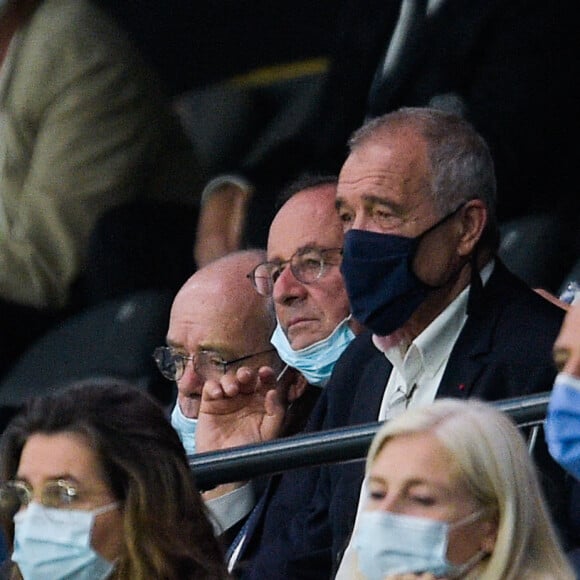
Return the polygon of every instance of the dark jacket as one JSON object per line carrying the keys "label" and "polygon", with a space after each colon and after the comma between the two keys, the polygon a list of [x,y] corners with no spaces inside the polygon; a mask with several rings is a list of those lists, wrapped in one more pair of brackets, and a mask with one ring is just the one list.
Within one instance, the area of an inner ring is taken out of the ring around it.
{"label": "dark jacket", "polygon": [[[550,352],[565,313],[540,297],[498,263],[474,311],[469,317],[452,351],[436,397],[478,398],[491,401],[551,390],[555,374]],[[243,578],[293,579],[310,578],[319,580],[330,576],[348,542],[354,522],[365,464],[361,461],[287,473],[279,479],[247,549],[249,561],[242,574]],[[331,380],[314,411],[310,429],[331,428],[369,422],[377,419],[386,383],[392,367],[385,357],[371,342],[371,333],[357,337],[338,361]],[[536,457],[555,518],[565,531],[568,484],[564,473],[546,453],[543,437],[539,436]]]}

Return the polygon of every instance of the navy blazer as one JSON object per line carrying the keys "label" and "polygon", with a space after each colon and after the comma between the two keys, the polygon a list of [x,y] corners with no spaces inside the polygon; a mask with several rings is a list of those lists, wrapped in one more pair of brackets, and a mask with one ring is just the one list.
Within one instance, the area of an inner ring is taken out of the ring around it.
{"label": "navy blazer", "polygon": [[[475,310],[470,315],[454,346],[436,397],[478,398],[491,401],[551,390],[556,371],[551,358],[552,347],[562,322],[564,312],[536,294],[498,262]],[[245,565],[238,571],[242,578],[269,579],[330,578],[348,542],[354,522],[364,471],[364,461],[343,464],[298,470],[274,478],[268,491],[270,496],[263,514],[246,546]],[[383,354],[373,346],[369,332],[354,340],[337,363],[331,380],[315,408],[309,430],[316,430],[370,422],[377,419],[386,383],[392,367]],[[551,460],[540,436],[536,454],[547,492],[552,492],[549,504],[557,520],[565,530],[568,486],[564,471]]]}

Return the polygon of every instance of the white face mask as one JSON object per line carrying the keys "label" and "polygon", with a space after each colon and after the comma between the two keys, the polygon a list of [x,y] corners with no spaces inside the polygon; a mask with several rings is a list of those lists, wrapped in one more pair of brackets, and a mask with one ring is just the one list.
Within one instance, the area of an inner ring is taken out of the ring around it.
{"label": "white face mask", "polygon": [[330,335],[319,341],[302,349],[293,350],[286,335],[278,323],[270,341],[277,351],[281,359],[288,365],[298,370],[311,385],[322,387],[326,386],[331,375],[336,362],[355,336],[349,325],[351,315],[341,321]]}
{"label": "white face mask", "polygon": [[14,548],[12,559],[18,566],[24,580],[103,580],[109,577],[113,570],[114,564],[106,560],[91,548],[91,534],[96,516],[116,508],[118,503],[112,503],[92,511],[49,508],[32,501],[26,509],[19,512],[14,516],[15,531]]}
{"label": "white face mask", "polygon": [[176,431],[188,456],[196,453],[196,444],[195,435],[198,420],[186,417],[181,410],[177,401],[171,415],[171,424]]}
{"label": "white face mask", "polygon": [[480,510],[456,522],[450,523],[442,521],[382,511],[363,511],[354,536],[354,546],[358,554],[359,568],[368,580],[383,580],[386,576],[398,574],[430,572],[438,577],[453,578],[460,578],[485,556],[485,552],[479,551],[467,562],[461,565],[454,565],[447,560],[448,536],[450,530],[472,522],[480,518],[483,512]]}

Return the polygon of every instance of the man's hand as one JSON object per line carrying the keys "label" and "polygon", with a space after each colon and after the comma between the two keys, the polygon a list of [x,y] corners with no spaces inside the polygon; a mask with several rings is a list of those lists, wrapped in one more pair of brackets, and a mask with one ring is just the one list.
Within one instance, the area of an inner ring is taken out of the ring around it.
{"label": "man's hand", "polygon": [[196,432],[196,448],[198,452],[214,451],[226,448],[272,440],[280,435],[285,416],[287,404],[287,387],[282,383],[277,383],[274,371],[269,367],[261,367],[258,371],[242,366],[234,375],[225,375],[220,382],[209,380],[204,385]]}
{"label": "man's hand", "polygon": [[194,256],[198,269],[223,256],[241,248],[243,231],[248,203],[251,196],[249,191],[232,183],[225,183],[211,192],[203,202],[201,207],[197,226]]}

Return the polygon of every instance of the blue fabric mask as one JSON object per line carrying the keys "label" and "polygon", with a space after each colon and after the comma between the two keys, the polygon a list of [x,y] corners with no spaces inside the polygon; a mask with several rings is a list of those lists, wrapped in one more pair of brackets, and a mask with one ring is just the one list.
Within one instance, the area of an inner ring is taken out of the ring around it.
{"label": "blue fabric mask", "polygon": [[580,378],[566,373],[560,373],[556,378],[550,398],[545,426],[546,439],[550,453],[561,466],[580,480]]}
{"label": "blue fabric mask", "polygon": [[177,401],[171,415],[171,424],[177,433],[188,456],[190,455],[194,455],[196,451],[196,444],[195,435],[198,420],[186,417],[181,410]]}
{"label": "blue fabric mask", "polygon": [[298,350],[293,350],[286,335],[278,322],[270,341],[277,351],[281,359],[288,365],[298,370],[305,377],[309,384],[320,387],[326,386],[331,375],[336,362],[355,336],[348,323],[351,317],[349,316],[340,323],[329,336],[313,344]]}
{"label": "blue fabric mask", "polygon": [[18,566],[24,580],[102,580],[110,576],[115,565],[106,560],[91,548],[90,540],[95,517],[117,507],[117,502],[92,511],[49,508],[32,501],[27,508],[14,515],[15,531],[14,549],[12,559]]}
{"label": "blue fabric mask", "polygon": [[417,237],[413,238],[353,229],[345,234],[343,255],[341,269],[353,315],[355,319],[379,336],[389,335],[404,324],[434,288],[419,280],[412,269],[414,257],[421,239],[456,214],[464,206],[464,203]]}
{"label": "blue fabric mask", "polygon": [[481,512],[476,512],[452,524],[442,521],[381,511],[363,511],[353,539],[353,545],[357,552],[359,569],[366,576],[367,580],[382,580],[387,576],[397,574],[429,572],[438,577],[456,578],[464,574],[485,556],[485,552],[478,552],[467,563],[457,566],[447,561],[448,534],[449,530],[471,522],[481,517]]}
{"label": "blue fabric mask", "polygon": [[378,335],[386,336],[402,326],[428,295],[430,288],[418,279],[411,269],[412,261],[420,238],[409,238],[360,230],[351,230],[346,233],[341,268],[352,312],[355,319]]}

